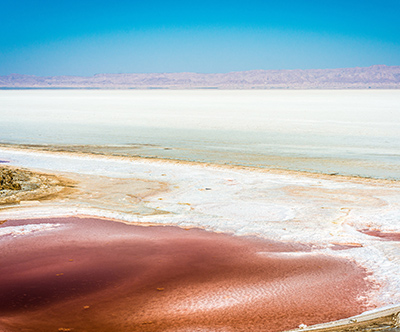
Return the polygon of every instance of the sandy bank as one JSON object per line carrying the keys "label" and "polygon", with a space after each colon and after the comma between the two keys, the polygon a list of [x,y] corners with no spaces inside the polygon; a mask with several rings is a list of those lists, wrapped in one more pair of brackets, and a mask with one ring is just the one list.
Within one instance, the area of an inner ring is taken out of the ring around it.
{"label": "sandy bank", "polygon": [[147,207],[143,204],[143,200],[147,197],[168,190],[168,184],[158,181],[152,181],[137,179],[118,179],[101,176],[94,176],[71,173],[63,173],[51,174],[10,166],[0,166],[0,175],[3,174],[5,179],[4,186],[0,187],[0,210],[19,207],[22,208],[36,206],[40,203],[42,207],[58,205],[59,206],[71,206],[78,205],[82,207],[99,208],[105,210],[124,212],[143,215],[152,214],[168,213]]}

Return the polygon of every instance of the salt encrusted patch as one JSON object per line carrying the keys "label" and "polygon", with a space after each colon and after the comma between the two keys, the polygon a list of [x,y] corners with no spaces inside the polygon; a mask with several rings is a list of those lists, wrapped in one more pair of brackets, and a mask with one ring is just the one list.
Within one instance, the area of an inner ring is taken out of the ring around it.
{"label": "salt encrusted patch", "polygon": [[5,236],[9,235],[14,236],[12,237],[19,236],[28,235],[33,233],[46,231],[61,227],[63,225],[61,224],[42,223],[40,224],[30,224],[18,226],[9,226],[0,228],[0,236]]}

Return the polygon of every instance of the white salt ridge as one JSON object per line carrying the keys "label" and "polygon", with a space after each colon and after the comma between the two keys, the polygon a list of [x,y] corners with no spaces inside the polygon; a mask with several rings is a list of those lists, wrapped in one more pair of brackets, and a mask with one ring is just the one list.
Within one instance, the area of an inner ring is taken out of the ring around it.
{"label": "white salt ridge", "polygon": [[[368,269],[381,286],[374,301],[382,305],[400,303],[400,249],[397,242],[385,241],[356,231],[360,229],[371,228],[386,230],[399,230],[400,210],[400,186],[396,184],[389,186],[382,184],[376,184],[321,178],[292,173],[273,173],[216,167],[182,164],[145,160],[132,160],[117,158],[55,154],[40,152],[0,149],[0,158],[9,160],[12,165],[57,172],[67,172],[123,178],[135,178],[147,180],[165,181],[170,184],[170,191],[157,194],[146,199],[148,207],[169,212],[170,214],[143,216],[82,206],[17,207],[11,210],[0,211],[0,218],[19,218],[64,215],[92,215],[118,219],[125,221],[175,225],[183,227],[199,227],[213,231],[231,233],[237,235],[250,235],[282,241],[294,241],[317,245],[324,254],[352,259]],[[352,249],[334,251],[328,248],[334,243],[363,245]]]}
{"label": "white salt ridge", "polygon": [[352,221],[354,225],[361,227],[366,224],[370,225],[369,229],[370,228],[378,229],[382,231],[400,232],[400,209],[383,208],[378,215],[376,215],[369,213],[361,213],[356,216],[354,216]]}
{"label": "white salt ridge", "polygon": [[51,230],[53,230],[63,225],[59,224],[41,223],[39,224],[29,224],[18,226],[8,226],[0,228],[0,237],[3,236],[14,236],[12,237],[20,236],[29,235],[33,233],[41,232]]}
{"label": "white salt ridge", "polygon": [[240,219],[244,221],[284,221],[289,220],[295,217],[295,214],[292,209],[286,206],[279,206],[271,204],[266,204],[254,202],[243,202],[239,205],[235,203],[218,203],[204,204],[197,209],[197,211],[211,214],[219,218],[225,218],[223,217]]}

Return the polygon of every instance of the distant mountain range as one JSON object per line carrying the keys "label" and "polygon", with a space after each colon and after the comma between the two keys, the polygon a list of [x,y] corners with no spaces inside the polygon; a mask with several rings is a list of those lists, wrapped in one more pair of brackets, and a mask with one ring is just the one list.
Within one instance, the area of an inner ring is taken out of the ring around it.
{"label": "distant mountain range", "polygon": [[117,89],[150,89],[155,88],[188,89],[210,88],[223,89],[364,89],[368,88],[377,89],[400,89],[400,66],[375,65],[370,67],[362,67],[335,69],[285,70],[256,70],[226,73],[206,74],[185,72],[181,73],[155,73],[133,74],[98,74],[91,77],[71,76],[57,76],[43,77],[28,75],[13,74],[6,76],[0,76],[0,88],[94,88]]}

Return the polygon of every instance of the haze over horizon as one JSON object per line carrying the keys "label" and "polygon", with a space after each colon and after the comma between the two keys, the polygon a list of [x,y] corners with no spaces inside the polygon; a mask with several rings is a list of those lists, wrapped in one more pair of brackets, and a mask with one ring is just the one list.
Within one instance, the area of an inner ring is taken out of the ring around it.
{"label": "haze over horizon", "polygon": [[2,13],[0,43],[0,75],[8,75],[13,73],[42,76],[76,75],[81,76],[90,76],[100,73],[170,73],[174,72],[221,73],[262,69],[317,69],[363,67],[382,64],[390,66],[400,66],[400,21],[398,17],[400,2],[395,0],[371,1],[342,1],[329,2],[312,0],[300,1],[288,0],[279,2],[271,1],[209,1],[195,2],[154,0],[145,2],[121,0],[112,2],[90,0],[82,2],[76,0],[55,2],[47,0],[33,2],[25,0],[2,3]]}

